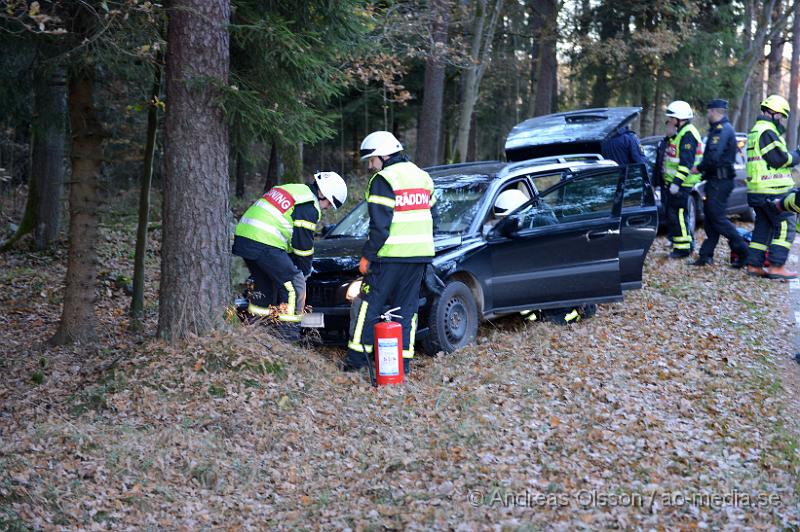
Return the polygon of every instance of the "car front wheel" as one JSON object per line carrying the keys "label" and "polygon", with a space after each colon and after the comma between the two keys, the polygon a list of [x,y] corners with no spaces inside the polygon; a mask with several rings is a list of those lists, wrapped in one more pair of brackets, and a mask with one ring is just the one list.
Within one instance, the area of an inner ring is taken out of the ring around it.
{"label": "car front wheel", "polygon": [[433,302],[431,306],[428,326],[429,333],[424,343],[424,347],[427,352],[434,354],[440,351],[449,353],[471,343],[476,337],[478,325],[478,310],[474,297],[469,287],[460,281],[454,281],[447,284],[443,291]]}

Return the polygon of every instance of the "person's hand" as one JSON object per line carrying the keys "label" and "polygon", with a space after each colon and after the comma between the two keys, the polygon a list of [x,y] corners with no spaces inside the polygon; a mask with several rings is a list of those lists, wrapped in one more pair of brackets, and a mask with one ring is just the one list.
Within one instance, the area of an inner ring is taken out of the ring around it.
{"label": "person's hand", "polygon": [[779,198],[779,199],[772,200],[772,205],[775,210],[780,213],[780,212],[784,212],[784,209],[782,205],[783,198]]}
{"label": "person's hand", "polygon": [[679,185],[672,183],[669,188],[669,191],[671,195],[677,195],[680,189]]}
{"label": "person's hand", "polygon": [[362,275],[366,275],[368,271],[369,267],[369,260],[362,256],[359,262],[359,271]]}

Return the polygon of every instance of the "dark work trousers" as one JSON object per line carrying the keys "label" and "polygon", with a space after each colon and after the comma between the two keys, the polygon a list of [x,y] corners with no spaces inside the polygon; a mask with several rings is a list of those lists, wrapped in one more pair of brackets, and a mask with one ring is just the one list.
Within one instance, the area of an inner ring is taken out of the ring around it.
{"label": "dark work trousers", "polygon": [[266,307],[287,303],[289,307],[288,312],[280,316],[280,321],[299,323],[302,312],[305,305],[306,291],[305,279],[302,273],[294,264],[286,252],[271,246],[266,246],[256,259],[244,259],[254,279],[255,291],[251,296],[249,310],[252,314],[257,315],[267,312]]}
{"label": "dark work trousers", "polygon": [[727,203],[734,186],[733,179],[726,178],[724,179],[707,179],[705,189],[704,212],[704,227],[706,238],[699,250],[699,257],[712,259],[721,234],[727,238],[731,249],[740,257],[746,257],[748,249],[747,245],[733,223],[726,216]]}
{"label": "dark work trousers", "polygon": [[666,192],[667,201],[666,208],[668,236],[672,244],[673,250],[680,253],[684,253],[688,256],[694,248],[693,235],[687,223],[688,205],[692,200],[689,187],[680,187],[679,193],[673,195],[668,192],[668,187]]}
{"label": "dark work trousers", "polygon": [[368,357],[372,360],[374,333],[373,328],[386,308],[401,307],[393,313],[401,315],[403,319],[396,319],[402,326],[404,363],[413,358],[420,288],[426,263],[401,263],[376,261],[371,263],[363,283],[360,295],[354,302],[351,311],[351,336],[345,363],[352,367],[366,367]]}
{"label": "dark work trousers", "polygon": [[761,267],[764,263],[766,250],[770,250],[768,258],[770,265],[779,266],[785,264],[795,236],[795,214],[788,212],[778,212],[772,204],[773,200],[782,197],[782,195],[760,194],[748,194],[748,203],[755,211],[756,216],[749,249],[747,264],[752,266]]}

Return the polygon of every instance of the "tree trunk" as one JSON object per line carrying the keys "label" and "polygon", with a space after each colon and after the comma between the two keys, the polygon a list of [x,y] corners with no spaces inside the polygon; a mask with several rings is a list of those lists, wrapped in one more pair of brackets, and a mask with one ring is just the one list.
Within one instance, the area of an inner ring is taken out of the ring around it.
{"label": "tree trunk", "polygon": [[462,91],[457,137],[457,144],[456,151],[460,162],[465,162],[467,157],[470,127],[475,106],[478,98],[481,79],[490,58],[494,33],[500,13],[502,9],[503,0],[497,0],[491,15],[491,19],[487,27],[486,21],[488,6],[488,0],[476,0],[475,15],[473,26],[473,38],[470,55],[473,64],[463,72]]}
{"label": "tree trunk", "polygon": [[245,194],[245,173],[246,161],[244,156],[238,149],[236,152],[236,165],[235,169],[236,175],[235,194],[237,198],[243,198]]}
{"label": "tree trunk", "polygon": [[69,109],[72,138],[71,156],[72,166],[72,179],[69,192],[69,249],[63,310],[58,330],[50,340],[52,344],[61,345],[76,342],[92,342],[96,337],[96,319],[94,306],[96,297],[96,272],[97,260],[96,243],[98,231],[97,206],[97,182],[103,159],[104,133],[93,104],[95,70],[93,65],[83,64],[72,68],[69,82]]}
{"label": "tree trunk", "polygon": [[34,99],[31,134],[30,174],[27,200],[24,212],[17,231],[0,247],[0,251],[5,251],[23,236],[31,232],[34,232],[34,249],[41,250],[48,248],[57,238],[61,219],[65,177],[65,153],[67,106],[67,92],[64,66],[58,66],[49,71],[39,67],[34,70],[33,95]]}
{"label": "tree trunk", "polygon": [[271,144],[265,183],[264,192],[266,192],[278,184],[278,153],[276,140],[273,137]]}
{"label": "tree trunk", "polygon": [[[770,51],[768,61],[767,94],[782,94],[782,71],[784,40],[784,32],[780,31],[770,41]],[[783,4],[783,0],[776,2],[773,20],[778,21],[782,19]]]}
{"label": "tree trunk", "polygon": [[529,110],[531,116],[539,116],[552,113],[557,93],[557,67],[556,48],[558,32],[557,22],[558,12],[558,0],[544,0],[533,2],[537,8],[531,13],[534,45],[531,51],[536,54],[532,59],[531,80],[533,94]]}
{"label": "tree trunk", "polygon": [[34,85],[34,106],[35,112],[32,123],[33,134],[31,150],[31,182],[36,182],[36,188],[39,192],[34,233],[34,245],[37,250],[48,248],[57,238],[60,225],[65,178],[65,151],[67,106],[66,69],[62,66],[54,69],[50,72],[36,71]]}
{"label": "tree trunk", "polygon": [[[753,74],[758,64],[763,68],[765,43],[772,38],[782,30],[781,24],[773,24],[772,15],[776,0],[765,0],[757,17],[755,13],[755,4],[750,0],[745,3],[746,10],[744,39],[747,46],[742,60],[745,64],[742,70],[744,75],[745,82],[739,90],[731,117],[731,122],[736,123],[738,127],[748,129],[752,125],[750,120],[742,116],[746,112],[751,112],[747,96],[749,91],[751,99],[763,92],[762,87],[753,87]],[[754,16],[758,24],[754,35],[750,30]],[[763,82],[763,71],[760,76]]]}
{"label": "tree trunk", "polygon": [[663,71],[659,68],[656,75],[656,83],[653,103],[652,128],[651,134],[654,135],[658,134],[661,130],[659,120],[661,117],[661,105],[663,86]]}
{"label": "tree trunk", "polygon": [[302,156],[299,143],[282,143],[280,149],[284,166],[284,170],[279,180],[280,184],[287,183],[296,183],[302,181]]}
{"label": "tree trunk", "polygon": [[789,103],[790,101],[791,111],[787,128],[787,141],[789,146],[793,147],[797,146],[798,140],[798,129],[800,126],[800,109],[798,106],[798,94],[800,87],[800,6],[794,8],[792,34],[792,50],[790,74]]}
{"label": "tree trunk", "polygon": [[165,122],[165,170],[159,326],[158,336],[173,342],[192,334],[201,335],[224,327],[224,310],[230,299],[230,265],[228,149],[228,129],[215,84],[227,85],[229,69],[229,36],[227,28],[230,12],[229,0],[175,0],[169,13],[166,70],[167,108]]}
{"label": "tree trunk", "polygon": [[416,163],[422,167],[434,165],[439,163],[439,149],[441,133],[442,113],[445,84],[445,64],[443,58],[446,51],[450,13],[449,3],[445,0],[432,0],[431,4],[432,28],[432,44],[426,64],[424,84],[424,92],[418,132]]}
{"label": "tree trunk", "polygon": [[144,302],[144,275],[147,239],[147,228],[149,219],[150,193],[153,171],[153,164],[158,123],[158,107],[157,102],[161,95],[161,56],[155,66],[154,77],[148,107],[147,129],[141,183],[139,203],[137,233],[135,248],[133,283],[133,293],[130,312],[132,318],[131,327],[134,331],[140,329],[140,320],[143,314]]}

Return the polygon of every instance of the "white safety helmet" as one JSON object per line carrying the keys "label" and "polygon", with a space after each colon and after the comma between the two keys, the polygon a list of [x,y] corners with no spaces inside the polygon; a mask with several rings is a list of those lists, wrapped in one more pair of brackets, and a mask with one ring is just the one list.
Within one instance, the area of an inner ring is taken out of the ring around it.
{"label": "white safety helmet", "polygon": [[403,150],[403,146],[392,133],[385,131],[375,131],[363,139],[360,148],[360,155],[361,160],[365,160],[371,157],[380,156],[388,156],[399,152]]}
{"label": "white safety helmet", "polygon": [[313,175],[318,188],[323,197],[330,202],[334,209],[338,209],[346,200],[347,196],[347,185],[341,176],[335,172],[330,171],[326,172],[319,172]]}
{"label": "white safety helmet", "polygon": [[518,189],[508,189],[499,194],[494,205],[494,215],[498,217],[504,217],[524,204],[528,201],[528,197],[523,192]]}
{"label": "white safety helmet", "polygon": [[685,101],[677,100],[669,104],[666,109],[666,116],[675,118],[679,120],[689,120],[693,118],[693,112],[690,104]]}

